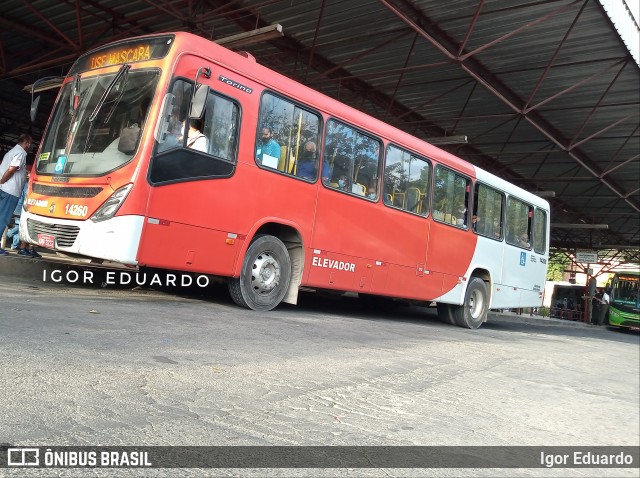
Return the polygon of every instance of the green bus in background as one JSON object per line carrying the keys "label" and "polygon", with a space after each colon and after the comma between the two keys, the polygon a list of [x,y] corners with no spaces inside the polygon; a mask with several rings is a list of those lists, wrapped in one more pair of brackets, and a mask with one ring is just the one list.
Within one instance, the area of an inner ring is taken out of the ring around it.
{"label": "green bus in background", "polygon": [[616,272],[611,281],[610,290],[609,325],[619,327],[623,327],[640,328],[640,271],[628,271],[626,272]]}

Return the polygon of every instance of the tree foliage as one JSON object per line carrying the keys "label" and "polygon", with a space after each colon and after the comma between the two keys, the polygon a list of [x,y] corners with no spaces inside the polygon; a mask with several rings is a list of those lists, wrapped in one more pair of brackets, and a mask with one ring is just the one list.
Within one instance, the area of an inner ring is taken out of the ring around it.
{"label": "tree foliage", "polygon": [[568,267],[571,261],[570,257],[563,253],[558,253],[554,254],[551,254],[549,258],[547,277],[546,279],[549,281],[562,281],[564,272]]}

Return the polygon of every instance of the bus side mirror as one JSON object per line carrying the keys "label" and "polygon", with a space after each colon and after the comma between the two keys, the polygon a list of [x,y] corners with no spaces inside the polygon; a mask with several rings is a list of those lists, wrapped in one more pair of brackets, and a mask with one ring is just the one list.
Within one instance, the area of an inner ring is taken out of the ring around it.
{"label": "bus side mirror", "polygon": [[189,109],[189,119],[201,119],[203,115],[209,91],[209,87],[198,82],[200,75],[207,79],[211,77],[211,70],[205,66],[198,69],[196,74],[194,91],[191,99],[191,103]]}
{"label": "bus side mirror", "polygon": [[189,119],[201,119],[204,113],[205,106],[209,91],[209,86],[202,84],[197,84],[191,101],[189,112]]}
{"label": "bus side mirror", "polygon": [[[40,99],[40,95],[34,99],[34,95],[36,91],[42,91],[59,87],[62,82],[62,78],[49,76],[48,77],[44,77],[37,80],[31,85],[31,95],[30,118],[32,123],[35,122],[36,117]],[[77,80],[79,90],[79,76],[77,76]]]}
{"label": "bus side mirror", "polygon": [[34,123],[35,121],[36,116],[39,103],[40,99],[40,96],[39,96],[35,98],[35,101],[32,97],[32,101],[30,109],[30,115],[31,123]]}

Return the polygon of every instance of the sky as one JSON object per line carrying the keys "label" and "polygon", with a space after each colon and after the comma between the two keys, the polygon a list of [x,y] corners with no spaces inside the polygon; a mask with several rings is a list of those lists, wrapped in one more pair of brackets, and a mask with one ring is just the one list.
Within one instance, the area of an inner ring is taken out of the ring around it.
{"label": "sky", "polygon": [[[616,27],[622,39],[631,53],[637,64],[640,65],[640,33],[637,26],[640,22],[640,0],[599,0],[602,5]],[[635,25],[629,14],[629,9],[635,20]]]}

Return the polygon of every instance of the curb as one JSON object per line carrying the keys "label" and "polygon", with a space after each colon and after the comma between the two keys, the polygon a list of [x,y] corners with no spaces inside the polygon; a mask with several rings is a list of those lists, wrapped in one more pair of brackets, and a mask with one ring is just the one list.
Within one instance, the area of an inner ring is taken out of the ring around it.
{"label": "curb", "polygon": [[603,326],[597,326],[583,322],[542,317],[540,316],[532,316],[514,315],[494,312],[490,311],[488,315],[488,322],[498,323],[499,322],[518,323],[530,325],[555,327],[559,326],[579,328],[583,328],[593,330],[604,330],[607,328]]}

